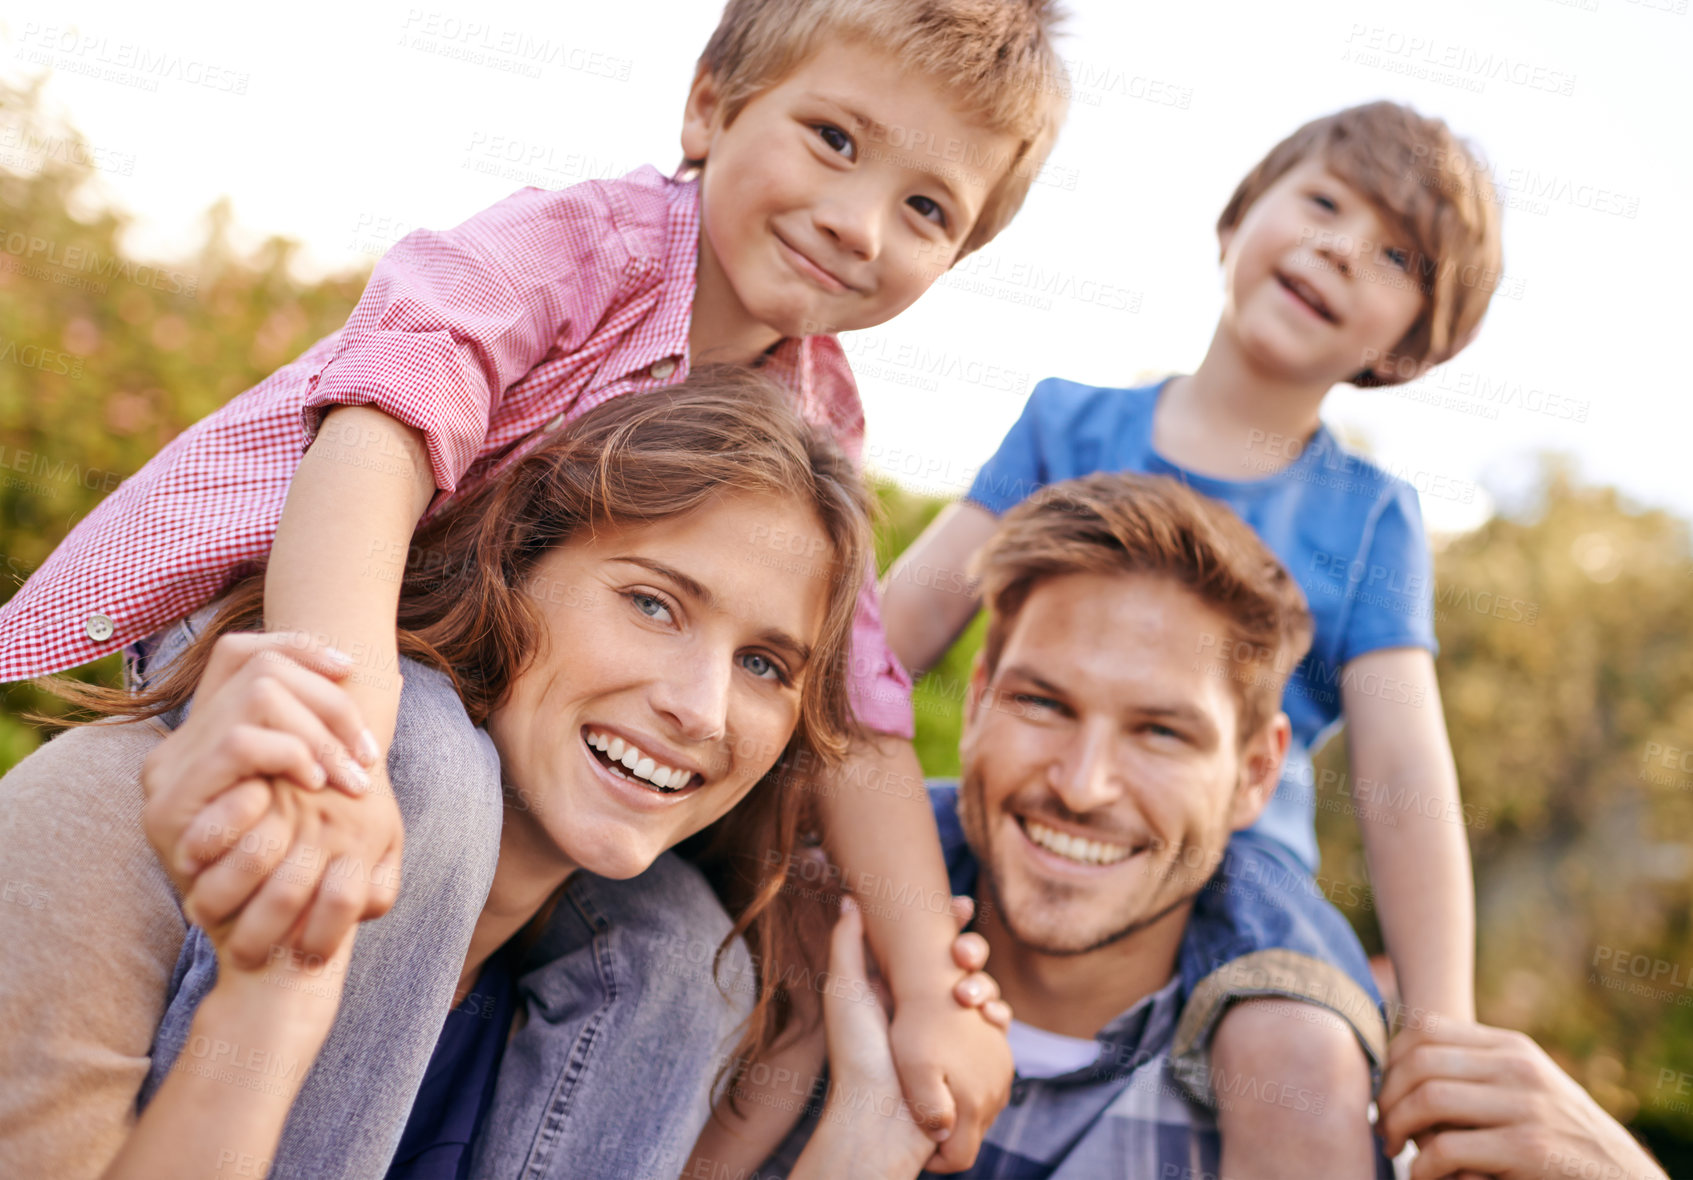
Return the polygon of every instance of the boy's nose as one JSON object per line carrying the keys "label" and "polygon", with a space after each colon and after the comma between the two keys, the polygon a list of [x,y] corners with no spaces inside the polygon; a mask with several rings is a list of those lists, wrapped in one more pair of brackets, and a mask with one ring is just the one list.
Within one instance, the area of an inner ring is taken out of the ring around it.
{"label": "boy's nose", "polygon": [[843,250],[865,261],[874,259],[879,252],[881,232],[879,206],[865,194],[853,192],[839,194],[817,206],[813,217],[818,228]]}
{"label": "boy's nose", "polygon": [[1350,254],[1352,238],[1335,235],[1329,235],[1318,240],[1317,250],[1324,261],[1342,276],[1349,276],[1352,271],[1352,260]]}

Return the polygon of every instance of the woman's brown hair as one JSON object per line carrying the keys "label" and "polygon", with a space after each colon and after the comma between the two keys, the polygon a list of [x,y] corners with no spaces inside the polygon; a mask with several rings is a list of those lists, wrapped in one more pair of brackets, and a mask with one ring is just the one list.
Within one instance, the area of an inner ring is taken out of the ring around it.
{"label": "woman's brown hair", "polygon": [[[801,690],[800,721],[781,756],[738,806],[689,844],[736,922],[717,952],[717,967],[736,936],[744,934],[760,976],[757,998],[740,1043],[730,1057],[736,1075],[780,1036],[793,1011],[781,984],[814,957],[803,952],[792,894],[782,891],[810,796],[844,753],[854,731],[847,690],[852,621],[870,551],[867,492],[858,473],[833,442],[801,420],[781,386],[748,368],[697,369],[678,386],[606,402],[544,440],[497,480],[427,519],[419,528],[406,562],[398,614],[400,653],[448,673],[474,724],[484,724],[536,650],[542,618],[524,588],[539,558],[583,529],[656,523],[699,510],[730,494],[774,495],[812,508],[834,552],[799,556],[777,545],[769,551],[771,572],[826,580],[827,610]],[[48,687],[97,715],[155,716],[178,708],[192,697],[219,635],[263,627],[263,572],[235,585],[210,623],[151,687],[132,692],[52,679]]]}

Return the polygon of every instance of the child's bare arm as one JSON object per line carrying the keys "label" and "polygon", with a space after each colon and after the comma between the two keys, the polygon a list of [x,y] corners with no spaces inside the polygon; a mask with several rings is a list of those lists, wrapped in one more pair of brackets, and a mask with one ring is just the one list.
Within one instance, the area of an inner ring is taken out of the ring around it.
{"label": "child's bare arm", "polygon": [[[359,709],[373,737],[370,792],[363,800],[323,800],[328,809],[343,812],[355,838],[344,863],[371,866],[398,862],[404,829],[386,774],[386,753],[393,736],[401,688],[396,633],[399,593],[412,534],[435,489],[422,433],[369,406],[344,406],[328,413],[291,484],[266,574],[265,615],[267,628],[322,636],[352,657],[354,668],[341,684]],[[312,902],[312,920],[305,925],[299,949],[323,955],[338,945],[350,921],[381,916],[393,895],[356,873],[338,881],[337,891],[322,890]]]}
{"label": "child's bare arm", "polygon": [[998,518],[981,506],[968,500],[950,504],[894,563],[884,582],[882,602],[883,622],[890,647],[914,677],[925,672],[946,652],[974,615],[979,603],[975,586],[965,573],[971,558],[997,530]]}
{"label": "child's bare arm", "polygon": [[294,477],[277,531],[266,576],[265,613],[266,629],[296,631],[322,637],[354,658],[355,670],[345,683],[384,750],[392,738],[400,690],[397,656],[396,623],[401,579],[412,534],[435,489],[422,434],[372,406],[346,406],[330,411]]}
{"label": "child's bare arm", "polygon": [[[395,624],[401,578],[411,534],[434,489],[421,435],[372,407],[340,407],[330,412],[292,482],[266,574],[266,627],[272,632],[297,632],[347,653],[353,666],[340,682],[369,731],[356,765],[337,747],[319,754],[331,776],[369,787],[363,798],[321,793],[309,808],[323,823],[315,849],[288,849],[285,865],[261,863],[259,875],[217,869],[194,880],[184,902],[232,919],[253,898],[263,898],[266,913],[237,922],[241,931],[292,932],[291,944],[310,954],[328,955],[355,921],[381,916],[391,906],[395,888],[387,866],[398,866],[404,829],[385,774],[385,753],[393,735],[401,686]],[[243,838],[238,823],[220,822],[225,846]],[[294,783],[272,778],[271,791],[301,791]],[[234,940],[245,953],[250,938],[243,933]]]}
{"label": "child's bare arm", "polygon": [[950,1129],[929,1169],[949,1173],[970,1166],[984,1134],[1007,1101],[1013,1068],[1005,1036],[956,1003],[951,992],[961,976],[950,951],[957,932],[937,829],[916,755],[910,741],[873,734],[857,741],[822,801],[826,849],[863,910],[872,950],[883,967],[894,1001],[891,1039],[902,1085],[917,1119],[932,1131]]}
{"label": "child's bare arm", "polygon": [[1474,892],[1466,826],[1431,653],[1419,648],[1394,648],[1364,654],[1347,664],[1343,700],[1354,800],[1380,925],[1406,1007],[1464,1022],[1474,1022]]}

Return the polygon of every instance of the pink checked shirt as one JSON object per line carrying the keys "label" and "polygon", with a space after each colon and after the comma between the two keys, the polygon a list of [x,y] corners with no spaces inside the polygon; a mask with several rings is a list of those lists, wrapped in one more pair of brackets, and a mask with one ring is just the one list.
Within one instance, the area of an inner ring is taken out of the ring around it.
{"label": "pink checked shirt", "polygon": [[[436,486],[448,494],[486,481],[516,459],[520,444],[616,396],[659,388],[685,377],[699,231],[698,185],[670,180],[648,166],[616,181],[591,181],[562,191],[522,190],[449,232],[412,232],[382,259],[345,327],[178,437],[87,515],[0,612],[0,683],[29,678],[82,664],[151,634],[216,597],[268,555],[292,477],[325,412],[332,406],[371,404],[424,433]],[[856,461],[863,447],[863,412],[846,358],[833,336],[784,339],[765,368],[795,391],[803,417],[829,431]],[[852,699],[860,721],[880,733],[911,735],[910,679],[885,643],[872,571],[867,571],[853,635]]]}

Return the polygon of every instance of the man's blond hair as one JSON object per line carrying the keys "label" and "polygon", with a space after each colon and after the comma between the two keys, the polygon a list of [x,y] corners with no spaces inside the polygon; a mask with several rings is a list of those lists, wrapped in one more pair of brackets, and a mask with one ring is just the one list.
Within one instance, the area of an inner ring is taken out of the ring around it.
{"label": "man's blond hair", "polygon": [[[913,73],[929,79],[954,99],[960,113],[1018,141],[1002,178],[993,189],[959,251],[959,258],[989,243],[1014,217],[1054,142],[1067,107],[1069,83],[1052,34],[1064,14],[1056,0],[730,0],[698,63],[717,81],[727,123],[755,96],[781,82],[828,41],[852,40],[888,53]],[[894,145],[894,149],[934,154],[936,166],[1002,166],[1002,162],[973,158],[970,145]]]}

